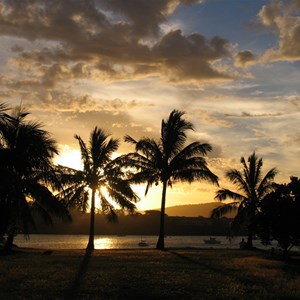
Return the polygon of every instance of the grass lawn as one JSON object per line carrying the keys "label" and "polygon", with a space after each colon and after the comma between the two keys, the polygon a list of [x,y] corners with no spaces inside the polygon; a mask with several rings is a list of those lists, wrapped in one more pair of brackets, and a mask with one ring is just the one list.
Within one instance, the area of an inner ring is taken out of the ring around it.
{"label": "grass lawn", "polygon": [[139,249],[137,250],[96,250],[91,256],[85,255],[84,250],[56,250],[50,255],[46,255],[41,251],[30,251],[0,257],[0,299],[125,299],[300,299],[300,264],[297,260],[283,261],[271,258],[270,253],[259,251],[224,250],[172,249],[165,251]]}

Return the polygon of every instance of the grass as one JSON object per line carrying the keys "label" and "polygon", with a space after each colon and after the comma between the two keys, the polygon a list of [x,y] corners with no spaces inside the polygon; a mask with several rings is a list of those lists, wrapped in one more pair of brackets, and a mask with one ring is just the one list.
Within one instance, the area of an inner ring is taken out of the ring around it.
{"label": "grass", "polygon": [[300,265],[297,260],[289,261],[284,261],[273,259],[270,254],[262,251],[252,251],[209,249],[171,249],[166,251],[144,250],[97,250],[91,255],[87,255],[84,250],[56,250],[50,255],[46,255],[41,251],[28,251],[0,257],[0,299],[300,299]]}

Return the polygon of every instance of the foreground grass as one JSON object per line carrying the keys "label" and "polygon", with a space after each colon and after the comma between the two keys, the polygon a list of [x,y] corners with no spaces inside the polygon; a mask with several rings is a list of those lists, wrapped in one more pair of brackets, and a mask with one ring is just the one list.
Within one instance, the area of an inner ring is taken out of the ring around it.
{"label": "foreground grass", "polygon": [[84,250],[58,250],[47,256],[40,251],[33,251],[0,257],[0,299],[300,299],[300,265],[296,260],[290,261],[273,260],[268,252],[257,251],[223,250],[213,250],[176,249],[167,251],[147,250],[97,250],[90,256],[85,254]]}

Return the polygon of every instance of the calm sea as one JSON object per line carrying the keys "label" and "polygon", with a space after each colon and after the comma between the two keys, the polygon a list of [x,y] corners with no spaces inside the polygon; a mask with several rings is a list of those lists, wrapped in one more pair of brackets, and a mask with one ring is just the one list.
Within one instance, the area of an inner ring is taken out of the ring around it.
{"label": "calm sea", "polygon": [[[45,235],[37,234],[33,234],[26,240],[23,235],[16,236],[14,243],[20,247],[36,248],[49,249],[85,249],[88,241],[88,235],[55,235],[49,234]],[[218,244],[205,244],[203,241],[210,238],[207,236],[167,236],[165,239],[165,247],[172,248],[172,247],[185,248],[189,247],[196,248],[239,248],[239,243],[242,237],[237,237],[230,240],[226,237],[222,236],[216,236],[215,238],[222,243]],[[95,236],[95,249],[130,249],[139,248],[138,243],[143,239],[148,244],[147,248],[155,248],[157,240],[157,236]],[[254,245],[258,248],[272,248],[263,246],[258,240],[254,240]]]}

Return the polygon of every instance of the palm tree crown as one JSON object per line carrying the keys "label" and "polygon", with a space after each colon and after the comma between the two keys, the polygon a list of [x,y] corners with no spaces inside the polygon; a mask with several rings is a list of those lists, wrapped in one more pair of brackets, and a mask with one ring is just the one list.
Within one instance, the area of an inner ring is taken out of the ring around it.
{"label": "palm tree crown", "polygon": [[261,200],[270,192],[274,189],[273,181],[277,172],[276,168],[273,168],[267,172],[263,178],[262,172],[263,162],[262,158],[259,159],[254,152],[249,156],[247,162],[242,156],[241,161],[243,168],[242,172],[236,169],[232,169],[226,172],[226,176],[234,185],[239,192],[235,192],[228,189],[221,189],[217,191],[215,199],[222,201],[229,199],[233,199],[233,202],[223,205],[213,210],[212,215],[214,217],[219,217],[233,210],[237,210],[237,214],[232,224],[232,227],[234,231],[242,224],[246,224],[248,231],[248,237],[247,246],[252,248],[252,238],[254,222],[254,216],[258,213]]}
{"label": "palm tree crown", "polygon": [[53,157],[58,153],[55,141],[51,139],[48,133],[41,129],[41,124],[33,122],[26,122],[25,119],[28,113],[19,108],[9,117],[3,116],[0,125],[0,133],[1,137],[0,148],[0,168],[1,186],[0,191],[1,213],[1,234],[7,233],[9,237],[8,241],[7,248],[11,247],[13,239],[15,233],[20,230],[25,233],[29,233],[29,224],[34,225],[34,221],[31,215],[35,212],[40,214],[46,222],[52,223],[51,213],[57,215],[65,220],[69,220],[69,215],[67,210],[57,199],[51,192],[59,186],[54,170]]}
{"label": "palm tree crown", "polygon": [[193,124],[183,119],[184,111],[173,110],[167,120],[162,120],[161,129],[161,136],[159,142],[149,138],[142,138],[137,141],[129,136],[125,136],[125,141],[134,144],[136,152],[125,155],[121,158],[123,165],[136,169],[137,173],[134,174],[131,179],[133,183],[138,183],[147,182],[145,194],[147,194],[149,188],[154,184],[163,183],[161,214],[160,233],[157,248],[164,249],[164,221],[166,194],[167,186],[177,182],[186,182],[190,183],[197,180],[206,180],[214,184],[218,184],[218,177],[209,170],[207,163],[204,157],[213,148],[207,143],[194,142],[185,147],[184,146],[187,138],[186,133],[189,130],[193,130]]}
{"label": "palm tree crown", "polygon": [[83,171],[60,166],[57,170],[60,174],[61,181],[64,186],[64,192],[59,195],[66,203],[70,207],[76,207],[84,211],[88,209],[88,201],[90,197],[89,190],[91,191],[91,220],[89,241],[87,249],[94,250],[94,228],[95,198],[97,193],[102,211],[112,219],[116,217],[113,203],[110,201],[112,200],[122,208],[132,212],[136,209],[133,202],[137,202],[139,198],[133,191],[130,186],[129,182],[126,178],[126,175],[116,161],[112,159],[112,155],[118,148],[119,144],[118,140],[111,138],[101,129],[95,127],[90,136],[89,145],[88,147],[79,135],[74,135],[79,143],[83,165]]}

